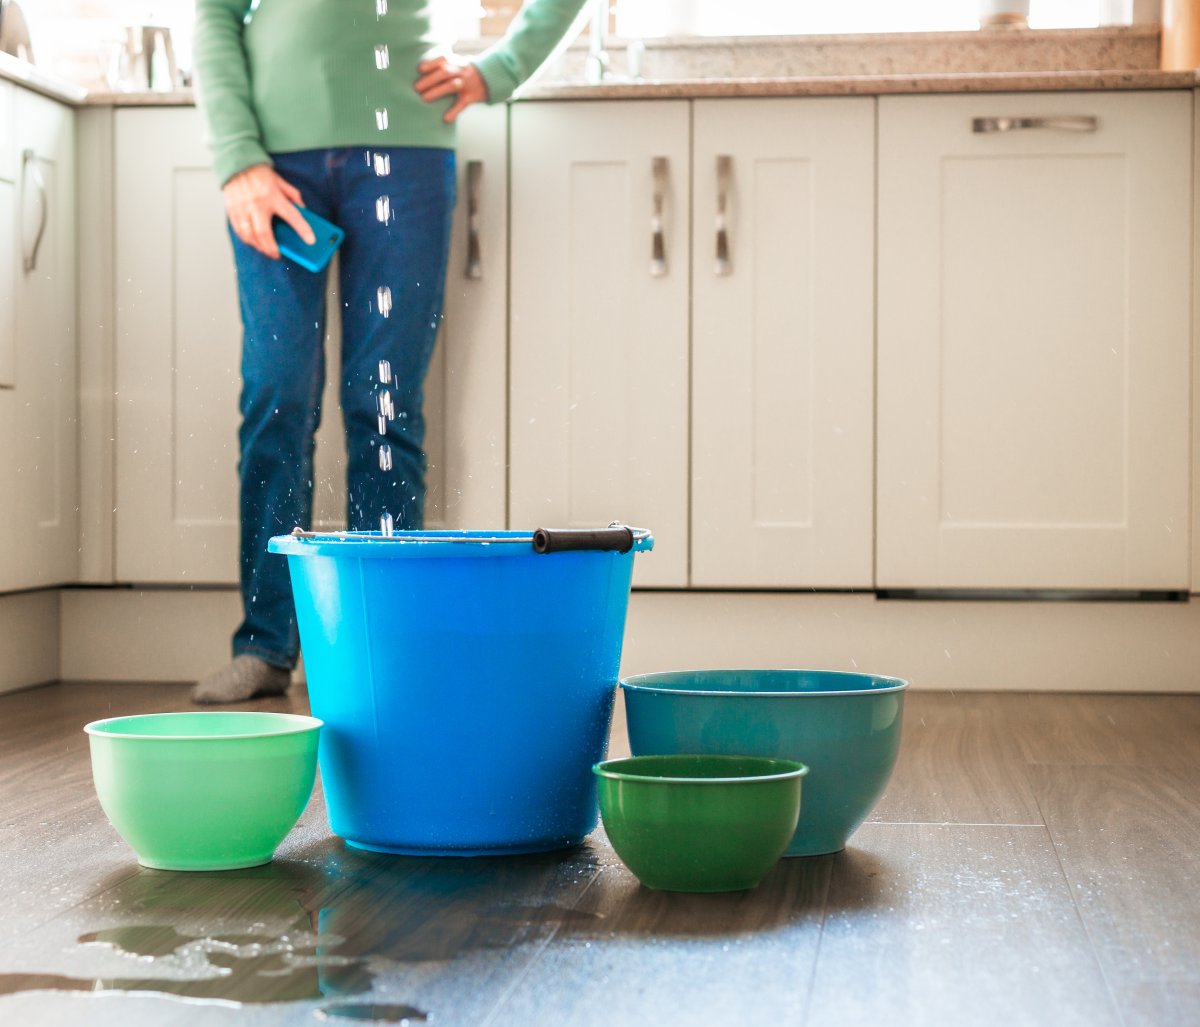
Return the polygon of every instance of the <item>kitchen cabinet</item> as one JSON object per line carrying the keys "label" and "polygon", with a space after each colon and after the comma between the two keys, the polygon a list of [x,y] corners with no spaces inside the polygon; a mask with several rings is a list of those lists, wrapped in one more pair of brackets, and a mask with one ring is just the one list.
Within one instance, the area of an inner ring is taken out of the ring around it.
{"label": "kitchen cabinet", "polygon": [[[188,108],[118,110],[115,131],[115,285],[117,302],[116,519],[115,576],[118,581],[234,583],[238,580],[237,442],[241,331],[234,272],[218,183],[214,178],[198,112]],[[428,520],[432,525],[503,524],[504,427],[505,167],[505,111],[499,108],[463,118],[460,203],[454,230],[454,253],[440,354],[426,383],[430,467]],[[339,341],[336,319],[332,317],[327,344],[327,378],[315,465],[314,522],[321,528],[344,527],[345,450],[336,392]],[[481,277],[465,279],[467,173],[472,161],[479,161],[475,218],[483,260]],[[329,310],[339,309],[335,290],[331,290]]]}
{"label": "kitchen cabinet", "polygon": [[655,530],[655,558],[638,563],[633,581],[644,586],[755,587],[871,587],[872,501],[874,104],[871,99],[702,100],[688,106],[677,102],[527,103],[513,108],[513,186],[511,516],[514,526],[599,524],[617,516]]}
{"label": "kitchen cabinet", "polygon": [[12,298],[0,311],[0,346],[8,355],[0,364],[4,387],[0,391],[0,510],[12,541],[0,566],[0,590],[30,589],[68,583],[77,577],[77,384],[75,342],[75,180],[74,113],[67,107],[23,88],[0,90],[0,175],[11,172],[16,182],[0,182],[0,235],[5,253],[0,262],[0,285]]}
{"label": "kitchen cabinet", "polygon": [[691,582],[694,586],[871,588],[873,568],[873,354],[875,107],[871,98],[788,98],[697,101],[694,105],[691,468]]}
{"label": "kitchen cabinet", "polygon": [[1192,117],[1191,92],[884,97],[879,100],[877,582],[883,588],[1182,590],[1188,588]]}
{"label": "kitchen cabinet", "polygon": [[655,553],[635,567],[634,583],[644,586],[685,586],[688,574],[688,318],[689,104],[685,101],[517,104],[512,108],[510,359],[510,523],[516,529],[602,525],[617,519],[655,531]]}
{"label": "kitchen cabinet", "polygon": [[16,195],[15,176],[15,86],[0,80],[0,389],[13,387],[15,375],[15,303],[17,246],[15,242]]}

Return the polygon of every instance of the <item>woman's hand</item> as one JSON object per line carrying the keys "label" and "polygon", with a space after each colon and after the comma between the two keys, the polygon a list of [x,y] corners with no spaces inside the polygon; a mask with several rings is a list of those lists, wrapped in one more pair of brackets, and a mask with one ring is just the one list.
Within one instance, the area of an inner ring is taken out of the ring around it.
{"label": "woman's hand", "polygon": [[277,174],[270,165],[260,164],[246,169],[233,176],[223,187],[223,191],[227,215],[235,233],[241,241],[273,259],[278,259],[280,255],[273,233],[272,220],[276,215],[293,227],[303,240],[310,245],[316,240],[313,231],[297,209],[297,205],[303,205],[300,191]]}
{"label": "woman's hand", "polygon": [[456,93],[457,99],[442,117],[445,122],[451,123],[472,103],[485,102],[488,96],[486,84],[475,65],[452,55],[439,57],[421,62],[418,67],[421,76],[415,84],[415,89],[426,104]]}

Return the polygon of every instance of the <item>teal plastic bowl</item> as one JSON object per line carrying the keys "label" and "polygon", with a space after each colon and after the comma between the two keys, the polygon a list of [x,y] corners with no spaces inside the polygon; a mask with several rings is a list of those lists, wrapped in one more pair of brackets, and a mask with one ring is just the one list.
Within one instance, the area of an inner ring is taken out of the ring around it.
{"label": "teal plastic bowl", "polygon": [[302,814],[314,787],[320,719],[297,715],[258,712],[188,712],[119,717],[87,724],[95,786],[101,805],[113,826],[146,867],[171,870],[226,870],[265,864]]}
{"label": "teal plastic bowl", "polygon": [[811,770],[804,786],[804,807],[786,856],[816,855],[840,851],[883,794],[897,757],[906,680],[847,672],[804,670],[701,670],[640,675],[622,679],[630,745],[633,755],[678,754],[750,754],[802,761]]}
{"label": "teal plastic bowl", "polygon": [[599,803],[605,829],[616,853],[645,886],[655,889],[690,892],[717,892],[753,889],[784,853],[792,837],[801,808],[801,781],[808,769],[795,761],[749,756],[670,755],[637,757],[600,762],[592,769],[599,781]]}

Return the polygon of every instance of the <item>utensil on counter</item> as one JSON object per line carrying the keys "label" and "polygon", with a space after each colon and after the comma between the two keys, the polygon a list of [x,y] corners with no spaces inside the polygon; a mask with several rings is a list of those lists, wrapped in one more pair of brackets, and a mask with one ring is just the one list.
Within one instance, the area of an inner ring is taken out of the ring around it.
{"label": "utensil on counter", "polygon": [[120,66],[117,72],[120,87],[129,91],[157,91],[168,92],[181,87],[182,81],[175,57],[170,28],[151,24],[127,27],[124,53],[120,55]]}
{"label": "utensil on counter", "polygon": [[753,889],[782,856],[793,835],[801,809],[801,782],[808,769],[797,761],[749,756],[672,755],[637,757],[600,762],[592,769],[599,781],[599,802],[605,830],[618,856],[647,888],[691,892],[719,892]]}

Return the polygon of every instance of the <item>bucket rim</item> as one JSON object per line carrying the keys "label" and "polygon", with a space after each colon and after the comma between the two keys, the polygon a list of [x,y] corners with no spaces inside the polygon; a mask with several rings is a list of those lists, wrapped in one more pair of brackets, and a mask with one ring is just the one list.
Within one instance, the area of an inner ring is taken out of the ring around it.
{"label": "bucket rim", "polygon": [[[268,551],[288,556],[343,556],[399,558],[461,556],[518,556],[539,555],[534,546],[535,531],[529,530],[481,530],[441,529],[437,530],[404,531],[387,538],[379,531],[336,531],[316,533],[312,536],[278,535],[268,541]],[[633,544],[630,553],[649,551],[654,547],[653,533],[646,529],[632,528]],[[595,550],[594,555],[629,555],[609,550]]]}

